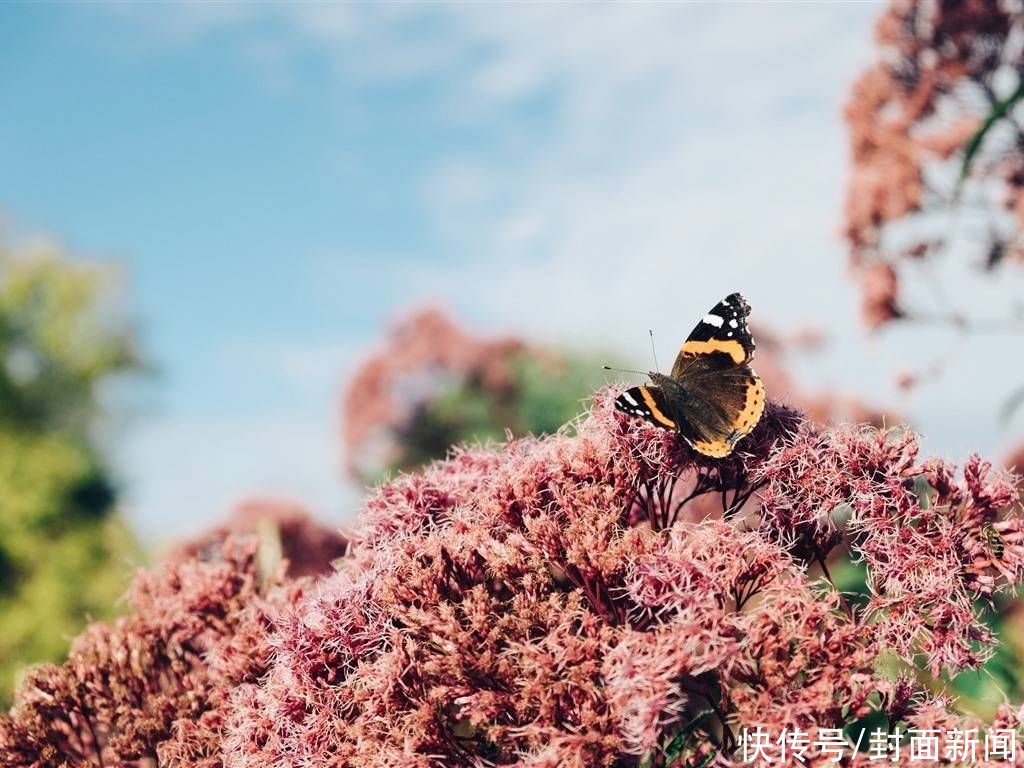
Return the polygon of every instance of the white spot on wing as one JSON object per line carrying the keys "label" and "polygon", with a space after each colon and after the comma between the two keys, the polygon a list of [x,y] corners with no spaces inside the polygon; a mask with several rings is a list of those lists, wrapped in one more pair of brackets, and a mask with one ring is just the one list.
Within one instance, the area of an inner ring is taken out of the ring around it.
{"label": "white spot on wing", "polygon": [[730,327],[735,328],[739,327],[738,326],[738,321],[734,318],[729,321],[729,323]]}
{"label": "white spot on wing", "polygon": [[622,398],[628,403],[633,406],[637,406],[639,405],[632,395],[628,391],[623,393],[622,394]]}
{"label": "white spot on wing", "polygon": [[706,314],[702,319],[703,322],[718,328],[722,327],[724,320],[723,318],[717,315],[713,314]]}

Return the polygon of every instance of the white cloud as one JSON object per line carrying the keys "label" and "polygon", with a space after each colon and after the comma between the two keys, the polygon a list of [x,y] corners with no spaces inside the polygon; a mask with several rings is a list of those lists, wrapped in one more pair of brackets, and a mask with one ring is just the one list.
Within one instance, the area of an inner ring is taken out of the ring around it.
{"label": "white cloud", "polygon": [[425,186],[424,199],[455,248],[475,257],[435,277],[431,290],[474,299],[476,313],[501,313],[568,334],[635,340],[650,323],[678,335],[720,292],[738,287],[751,292],[762,315],[787,321],[836,316],[835,299],[843,280],[843,255],[832,231],[841,205],[845,149],[839,115],[847,84],[869,52],[872,7],[798,4],[703,6],[662,4],[587,6],[552,4],[453,13],[457,40],[468,49],[483,45],[491,53],[457,93],[475,98],[481,110],[555,89],[557,119],[536,145],[524,147],[513,162],[490,165],[476,154],[448,157]]}
{"label": "white cloud", "polygon": [[[778,325],[819,324],[837,340],[836,352],[805,373],[814,380],[892,398],[892,376],[899,367],[923,366],[949,343],[949,334],[924,334],[917,345],[898,333],[881,340],[867,341],[858,325],[854,292],[846,281],[844,252],[836,234],[841,213],[847,150],[840,110],[850,82],[871,55],[871,28],[879,3],[778,3],[711,4],[263,4],[210,11],[193,4],[177,10],[190,19],[168,28],[197,36],[230,26],[237,31],[270,18],[289,47],[317,50],[332,61],[340,77],[390,81],[433,78],[449,120],[488,126],[500,153],[465,148],[440,156],[430,176],[420,179],[423,206],[456,257],[427,265],[411,259],[398,270],[380,260],[396,297],[443,296],[483,323],[524,327],[542,336],[619,345],[645,355],[645,329],[655,327],[660,348],[672,349],[704,310],[728,290],[747,292],[758,318]],[[230,496],[224,477],[258,479],[271,467],[316,486],[326,476],[317,463],[334,445],[307,425],[187,425],[169,430],[136,465],[159,463],[209,429],[201,463],[185,472]],[[993,378],[977,375],[992,347],[982,340],[970,352],[971,363],[954,367],[922,400],[901,403],[946,451],[1000,443],[989,418],[1004,386]],[[538,99],[546,105],[540,129],[523,116],[522,106]],[[303,448],[278,452],[279,437]],[[287,57],[273,48],[273,64],[287,67]],[[151,12],[139,5],[133,15],[147,19]],[[976,403],[964,402],[964,391],[975,391]]]}

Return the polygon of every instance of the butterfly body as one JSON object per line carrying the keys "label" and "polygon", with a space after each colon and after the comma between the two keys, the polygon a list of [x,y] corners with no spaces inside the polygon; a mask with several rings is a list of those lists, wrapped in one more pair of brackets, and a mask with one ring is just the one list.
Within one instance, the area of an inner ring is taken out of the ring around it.
{"label": "butterfly body", "polygon": [[649,376],[653,385],[661,391],[670,410],[673,420],[678,422],[681,414],[694,405],[695,399],[688,391],[686,387],[671,377],[657,372],[650,372]]}
{"label": "butterfly body", "polygon": [[726,297],[704,316],[684,343],[669,375],[650,372],[651,385],[629,388],[616,399],[615,406],[621,412],[644,419],[659,427],[676,431],[698,452],[713,457],[722,457],[731,453],[737,442],[752,431],[763,413],[765,398],[764,386],[749,364],[754,352],[754,342],[746,323],[749,307],[741,295],[734,293]]}

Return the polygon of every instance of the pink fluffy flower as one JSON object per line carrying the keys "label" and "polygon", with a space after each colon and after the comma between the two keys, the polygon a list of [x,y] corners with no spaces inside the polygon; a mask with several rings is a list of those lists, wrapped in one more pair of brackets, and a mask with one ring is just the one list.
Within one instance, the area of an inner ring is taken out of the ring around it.
{"label": "pink fluffy flower", "polygon": [[[844,541],[853,555],[866,563],[871,593],[865,616],[876,622],[888,648],[909,659],[923,652],[934,676],[944,667],[953,672],[982,663],[992,640],[973,603],[1018,583],[1022,572],[1021,520],[1009,510],[1018,500],[1013,478],[973,455],[958,476],[954,466],[938,458],[919,463],[917,439],[910,431],[843,427],[820,431],[807,426],[761,467],[758,479],[763,482],[761,515],[764,535],[783,542],[803,559],[822,563],[834,546]],[[1005,543],[993,545],[993,536]]]}
{"label": "pink fluffy flower", "polygon": [[[756,430],[724,461],[702,458],[670,433],[614,412],[613,392],[598,394],[591,412],[555,436],[518,439],[498,448],[463,452],[385,485],[369,500],[350,555],[335,573],[269,601],[250,579],[244,593],[209,582],[208,564],[181,564],[171,571],[168,601],[141,605],[135,622],[157,626],[158,650],[202,637],[203,664],[163,667],[142,686],[126,671],[116,678],[136,687],[129,718],[96,717],[108,758],[127,759],[140,752],[119,752],[121,734],[146,725],[147,735],[126,741],[169,764],[255,768],[316,766],[565,766],[621,768],[739,763],[742,728],[844,729],[879,713],[895,723],[965,722],[946,701],[925,696],[928,675],[977,665],[992,644],[976,601],[1018,582],[1022,546],[1011,479],[973,458],[960,473],[944,460],[921,460],[913,434],[865,427],[814,427],[791,411],[771,405]],[[73,739],[39,739],[43,700],[51,722],[81,723],[75,680],[97,681],[89,712],[121,702],[102,656],[48,672],[59,684],[34,683],[24,689],[12,717],[0,724],[0,755],[17,767],[65,760],[92,737],[78,728]],[[841,547],[864,561],[872,594],[865,608],[853,608],[816,569]],[[891,677],[880,663],[894,652],[929,662],[915,677]],[[829,757],[820,749],[808,753],[809,765],[826,765]],[[251,608],[222,610],[238,597]]]}
{"label": "pink fluffy flower", "polygon": [[64,666],[44,665],[32,671],[17,691],[15,704],[7,718],[0,719],[0,764],[7,766],[43,766],[148,765],[220,767],[220,743],[226,697],[239,683],[256,680],[270,661],[266,641],[274,605],[297,600],[303,590],[300,582],[284,586],[259,581],[255,539],[227,539],[217,556],[169,565],[157,574],[141,573],[130,595],[134,613],[109,625],[94,624],[75,640]]}
{"label": "pink fluffy flower", "polygon": [[164,559],[173,562],[195,558],[199,560],[219,557],[225,541],[234,535],[252,535],[260,537],[264,550],[269,550],[287,562],[286,575],[291,578],[325,574],[332,570],[332,563],[346,554],[349,542],[338,530],[315,519],[309,511],[297,503],[273,498],[254,497],[241,502],[234,507],[225,523],[198,536],[177,545]]}
{"label": "pink fluffy flower", "polygon": [[[923,498],[913,489],[923,475],[913,438],[869,429],[813,428],[776,407],[737,455],[721,463],[697,457],[670,434],[613,413],[607,400],[600,397],[594,411],[567,435],[514,441],[497,452],[462,454],[386,486],[367,505],[367,526],[354,551],[359,570],[332,576],[278,628],[271,672],[261,683],[238,690],[224,755],[228,766],[304,765],[313,762],[342,765],[639,765],[670,748],[685,756],[732,761],[741,724],[840,728],[880,707],[899,718],[914,710],[913,687],[877,672],[879,658],[904,642],[958,668],[981,659],[964,651],[985,645],[973,608],[948,626],[930,580],[944,574],[960,594],[977,594],[977,563],[965,561],[950,577],[945,559],[934,559],[919,573],[864,553],[887,589],[866,612],[845,610],[839,594],[807,574],[808,552],[828,553],[843,537],[859,538],[864,547],[914,522]],[[927,542],[940,541],[959,525],[964,541],[979,523],[960,520],[993,519],[1005,499],[1002,480],[977,468],[956,484],[964,498],[945,524],[936,516],[922,533]],[[665,514],[665,508],[725,494],[724,506],[709,520]],[[895,629],[908,620],[883,601],[897,593],[926,614],[905,642]],[[758,487],[764,495],[760,527],[736,519],[735,499]]]}

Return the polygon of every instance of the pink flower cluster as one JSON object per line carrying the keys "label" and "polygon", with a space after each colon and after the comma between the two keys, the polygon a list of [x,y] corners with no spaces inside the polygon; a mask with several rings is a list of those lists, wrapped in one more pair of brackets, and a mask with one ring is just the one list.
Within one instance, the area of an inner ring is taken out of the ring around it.
{"label": "pink flower cluster", "polygon": [[248,534],[265,539],[265,549],[274,550],[274,555],[286,561],[286,576],[290,578],[321,575],[331,572],[333,562],[347,553],[348,541],[340,532],[319,522],[302,506],[293,502],[271,498],[255,497],[240,502],[230,513],[225,523],[179,545],[170,551],[165,559],[171,561],[183,561],[191,558],[206,559],[219,556],[224,543],[233,536]]}
{"label": "pink flower cluster", "polygon": [[[894,0],[878,21],[876,35],[880,56],[854,83],[845,108],[851,148],[851,170],[846,197],[844,233],[850,247],[851,263],[862,288],[862,315],[872,329],[911,313],[900,290],[903,267],[947,249],[952,236],[950,208],[966,201],[963,215],[981,220],[983,261],[992,267],[1005,258],[1024,259],[1024,242],[1019,235],[1024,218],[1024,140],[1012,99],[1024,58],[1018,39],[1024,31],[1024,12],[1017,3],[988,0]],[[1010,118],[999,121],[975,150],[967,175],[960,180],[968,145],[986,120],[1004,109]]]}
{"label": "pink flower cluster", "polygon": [[819,432],[805,427],[789,439],[759,470],[763,533],[809,561],[823,562],[834,546],[845,540],[852,554],[867,565],[871,595],[862,619],[873,624],[889,648],[911,661],[915,653],[925,654],[932,675],[980,665],[989,649],[992,638],[974,610],[974,600],[991,597],[996,590],[1019,582],[1024,568],[1024,521],[1017,516],[1001,519],[1000,513],[1015,504],[1018,497],[1013,477],[997,471],[978,456],[971,456],[958,479],[954,467],[941,459],[919,460],[916,436],[908,431],[850,427]]}
{"label": "pink flower cluster", "polygon": [[455,380],[472,380],[491,390],[500,391],[513,385],[512,356],[524,348],[523,342],[513,338],[484,339],[475,337],[461,328],[439,309],[425,308],[411,313],[394,326],[380,350],[368,358],[352,376],[342,400],[342,440],[346,453],[349,472],[360,479],[375,479],[381,469],[401,460],[402,433],[408,429],[422,403],[435,395],[437,390]]}
{"label": "pink flower cluster", "polygon": [[[83,637],[67,665],[39,673],[24,685],[10,718],[0,722],[0,761],[10,766],[96,765],[87,746],[100,744],[107,764],[149,754],[169,766],[201,765],[246,768],[297,766],[484,766],[620,768],[739,764],[742,727],[847,729],[880,714],[891,727],[970,727],[946,699],[928,694],[930,676],[978,665],[992,643],[979,615],[981,600],[1018,583],[1024,568],[1024,539],[1011,478],[972,458],[959,474],[945,461],[919,458],[913,435],[864,427],[813,427],[795,412],[771,404],[754,433],[727,460],[709,460],[693,453],[674,435],[614,412],[611,393],[597,395],[592,411],[554,437],[516,439],[501,448],[466,450],[385,485],[368,501],[351,554],[325,579],[261,589],[247,560],[177,564],[161,582],[162,601],[143,601],[133,618]],[[866,607],[853,607],[826,579],[829,553],[845,549],[865,562],[872,592]],[[996,727],[1020,727],[1020,714],[1004,707]],[[902,674],[883,671],[893,655],[905,657]],[[95,660],[80,648],[118,649]],[[824,766],[829,760],[811,750],[807,764]],[[145,722],[145,738],[123,736]],[[91,641],[92,634],[114,635],[115,641]]]}
{"label": "pink flower cluster", "polygon": [[0,720],[0,764],[11,767],[138,765],[219,767],[221,730],[228,696],[239,683],[257,680],[269,663],[268,635],[273,625],[271,616],[280,605],[297,602],[302,594],[302,581],[282,586],[279,576],[263,584],[259,579],[255,538],[226,540],[218,557],[171,564],[156,574],[140,573],[130,596],[133,613],[111,624],[94,624],[75,640],[63,666],[44,665],[30,672],[20,687],[9,716]]}

